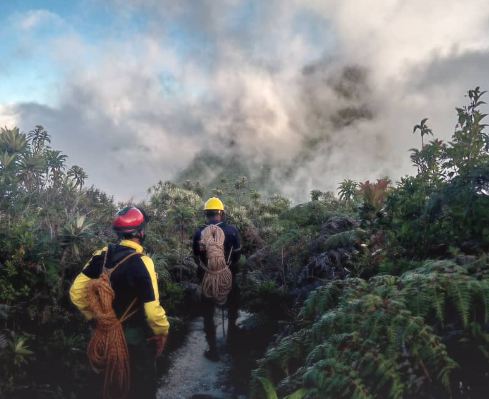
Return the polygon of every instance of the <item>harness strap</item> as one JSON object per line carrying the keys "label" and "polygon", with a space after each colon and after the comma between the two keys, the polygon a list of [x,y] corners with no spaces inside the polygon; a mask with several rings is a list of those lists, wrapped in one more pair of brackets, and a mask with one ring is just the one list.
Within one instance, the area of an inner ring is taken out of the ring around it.
{"label": "harness strap", "polygon": [[[142,253],[134,252],[125,257],[118,263],[114,267],[109,270],[105,267],[107,260],[108,249],[105,254],[103,268],[103,273],[107,275],[109,283],[110,285],[110,278],[112,273],[122,264],[128,260],[132,257],[138,255],[142,256]],[[131,309],[135,304],[137,300],[137,297],[135,297],[124,313],[119,320],[120,325],[121,324],[128,319],[138,312],[138,308],[129,313]]]}

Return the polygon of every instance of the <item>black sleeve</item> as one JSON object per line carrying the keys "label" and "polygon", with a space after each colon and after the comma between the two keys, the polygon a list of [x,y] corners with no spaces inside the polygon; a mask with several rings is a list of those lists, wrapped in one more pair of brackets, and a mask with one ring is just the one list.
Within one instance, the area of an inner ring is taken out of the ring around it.
{"label": "black sleeve", "polygon": [[241,247],[240,238],[238,230],[234,227],[235,233],[232,248],[233,248],[231,256],[231,263],[235,263],[238,262],[241,256]]}
{"label": "black sleeve", "polygon": [[192,246],[193,250],[193,254],[195,258],[199,258],[200,256],[200,245],[201,231],[199,228],[195,233],[193,239],[193,244]]}
{"label": "black sleeve", "polygon": [[155,294],[151,278],[149,273],[142,259],[140,258],[133,263],[135,264],[134,271],[134,275],[135,287],[138,298],[144,303],[151,302],[155,300]]}
{"label": "black sleeve", "polygon": [[194,260],[197,265],[198,265],[197,270],[197,276],[200,282],[203,278],[205,273],[204,269],[200,266],[200,262],[204,260],[202,258],[201,256],[202,254],[200,249],[201,229],[199,229],[195,232],[193,240],[193,250]]}

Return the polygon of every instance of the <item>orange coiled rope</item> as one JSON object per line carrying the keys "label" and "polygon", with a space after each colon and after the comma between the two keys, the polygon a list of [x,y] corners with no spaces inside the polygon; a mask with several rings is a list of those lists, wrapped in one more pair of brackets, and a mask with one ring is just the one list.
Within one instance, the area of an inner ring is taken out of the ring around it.
{"label": "orange coiled rope", "polygon": [[232,287],[232,274],[226,262],[224,255],[224,247],[225,235],[223,231],[219,226],[211,224],[202,231],[201,240],[206,249],[207,262],[207,266],[200,264],[206,272],[202,282],[202,292],[206,297],[213,298],[218,305],[223,305],[226,301],[228,295]]}
{"label": "orange coiled rope", "polygon": [[97,323],[93,337],[88,346],[88,356],[92,367],[97,373],[105,372],[104,389],[104,399],[123,399],[128,395],[130,387],[130,371],[129,354],[122,323],[138,311],[128,312],[135,305],[136,297],[119,320],[112,306],[115,294],[110,284],[110,276],[119,265],[139,253],[132,253],[126,257],[108,272],[105,266],[108,257],[106,252],[102,274],[99,278],[91,281],[88,285],[88,297],[89,307]]}

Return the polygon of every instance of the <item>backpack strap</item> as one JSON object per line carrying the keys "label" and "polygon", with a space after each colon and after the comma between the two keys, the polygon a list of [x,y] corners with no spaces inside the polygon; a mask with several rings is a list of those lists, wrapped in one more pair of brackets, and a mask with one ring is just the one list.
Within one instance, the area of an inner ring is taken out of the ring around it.
{"label": "backpack strap", "polygon": [[[134,252],[125,257],[112,268],[109,270],[108,270],[107,274],[110,280],[110,278],[111,274],[122,264],[124,263],[131,258],[137,255],[142,256],[144,255],[142,253]],[[104,261],[104,267],[105,269],[105,264],[107,256],[106,257]]]}
{"label": "backpack strap", "polygon": [[[141,257],[144,255],[142,253],[134,252],[130,254],[125,257],[112,268],[108,271],[105,266],[106,265],[107,257],[109,250],[107,250],[104,259],[103,269],[103,273],[107,275],[109,283],[110,285],[110,278],[112,273],[122,264],[131,258],[138,255]],[[119,323],[123,323],[123,322],[131,317],[136,313],[137,313],[138,309],[136,309],[131,312],[130,311],[137,301],[137,297],[135,297],[124,313],[119,320]]]}
{"label": "backpack strap", "polygon": [[234,250],[234,248],[232,245],[231,247],[228,258],[226,261],[226,264],[229,266],[230,265],[231,261],[232,254]]}

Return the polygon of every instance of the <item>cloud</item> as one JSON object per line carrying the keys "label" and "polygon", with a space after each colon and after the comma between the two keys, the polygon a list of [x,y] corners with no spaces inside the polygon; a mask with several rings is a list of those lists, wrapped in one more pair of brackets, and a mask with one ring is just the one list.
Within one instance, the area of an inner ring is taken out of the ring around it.
{"label": "cloud", "polygon": [[18,29],[24,31],[30,31],[43,26],[61,25],[65,25],[65,21],[58,15],[47,10],[41,9],[36,10],[31,10],[24,14],[17,13],[13,15],[10,19],[11,24],[15,26]]}
{"label": "cloud", "polygon": [[[288,0],[269,2],[230,0],[220,2],[112,0],[114,19],[103,36],[92,42],[74,28],[67,34],[50,38],[45,45],[47,57],[57,63],[64,72],[59,82],[55,105],[19,103],[0,108],[0,120],[14,121],[26,130],[41,123],[54,135],[54,143],[87,171],[91,182],[121,198],[144,196],[145,189],[159,180],[173,178],[192,165],[193,160],[207,154],[244,164],[256,176],[266,166],[283,192],[300,201],[306,200],[311,189],[333,190],[342,179],[372,180],[386,174],[395,179],[412,171],[407,150],[419,143],[419,137],[412,134],[412,126],[427,116],[436,136],[449,139],[455,123],[454,107],[464,102],[463,93],[477,85],[488,89],[489,79],[486,70],[489,52],[485,39],[489,33],[489,6],[482,0],[442,0],[401,2]],[[33,18],[26,26],[37,26]],[[200,178],[210,180],[202,171]]]}
{"label": "cloud", "polygon": [[15,113],[11,106],[5,105],[0,105],[0,127],[12,127],[17,124],[18,117]]}

